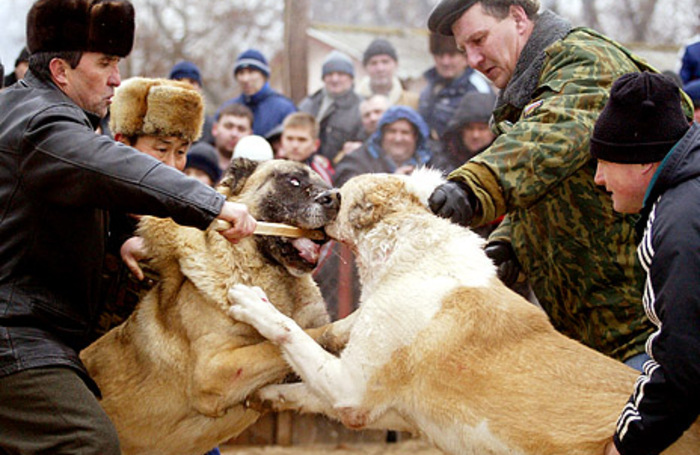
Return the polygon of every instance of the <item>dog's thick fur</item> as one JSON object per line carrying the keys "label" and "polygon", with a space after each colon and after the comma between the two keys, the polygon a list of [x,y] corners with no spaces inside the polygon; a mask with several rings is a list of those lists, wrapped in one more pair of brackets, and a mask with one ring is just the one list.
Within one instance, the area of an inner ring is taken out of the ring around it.
{"label": "dog's thick fur", "polygon": [[[260,286],[274,299],[278,309],[304,327],[318,327],[329,322],[322,297],[310,274],[315,265],[303,259],[294,246],[299,240],[253,235],[233,246],[211,228],[205,232],[177,225],[171,220],[144,217],[139,228],[151,255],[153,267],[160,272],[161,280],[142,300],[128,320],[106,334],[81,353],[81,358],[103,393],[101,404],[116,426],[124,454],[182,454],[201,455],[223,441],[235,437],[259,417],[259,413],[244,406],[245,398],[261,386],[279,381],[290,371],[276,347],[265,340],[249,326],[233,320],[228,314],[227,290],[236,282]],[[337,190],[333,190],[305,165],[288,161],[270,161],[258,164],[247,160],[236,160],[219,188],[231,200],[245,203],[255,219],[289,224],[308,229],[321,228],[334,218],[338,210]],[[316,336],[331,335],[331,329],[317,329]]]}
{"label": "dog's thick fur", "polygon": [[[472,232],[433,215],[427,208],[427,199],[441,178],[430,171],[418,171],[411,177],[370,174],[354,178],[341,187],[342,206],[336,221],[326,228],[329,235],[356,248],[363,287],[361,301],[347,345],[339,358],[328,353],[262,298],[261,290],[237,285],[230,292],[233,316],[255,326],[263,335],[280,346],[286,358],[304,382],[264,387],[258,397],[270,402],[274,408],[326,413],[352,428],[389,428],[421,433],[445,452],[456,454],[600,455],[614,432],[617,418],[632,391],[637,372],[556,332],[543,312],[505,287],[496,276],[495,269],[482,250],[483,242]],[[665,454],[700,454],[700,431],[697,423]]]}

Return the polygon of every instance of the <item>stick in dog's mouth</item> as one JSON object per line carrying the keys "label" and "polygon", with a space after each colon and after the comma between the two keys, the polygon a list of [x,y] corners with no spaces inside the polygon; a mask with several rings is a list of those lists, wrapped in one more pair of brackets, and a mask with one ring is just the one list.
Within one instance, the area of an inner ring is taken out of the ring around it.
{"label": "stick in dog's mouth", "polygon": [[[307,238],[316,241],[327,241],[328,237],[322,229],[304,229],[297,227],[280,223],[275,223],[258,221],[254,234],[259,235],[266,235],[287,237],[296,238]],[[222,231],[230,228],[232,226],[227,221],[215,219],[213,229],[217,231]]]}

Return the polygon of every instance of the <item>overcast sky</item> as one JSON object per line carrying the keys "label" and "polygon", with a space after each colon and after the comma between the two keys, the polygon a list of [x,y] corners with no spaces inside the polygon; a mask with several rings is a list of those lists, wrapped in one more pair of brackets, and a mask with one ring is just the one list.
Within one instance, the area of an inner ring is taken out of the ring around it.
{"label": "overcast sky", "polygon": [[7,72],[14,68],[14,62],[25,43],[25,25],[26,15],[31,5],[33,0],[0,0],[0,29],[3,30],[0,40],[0,58]]}

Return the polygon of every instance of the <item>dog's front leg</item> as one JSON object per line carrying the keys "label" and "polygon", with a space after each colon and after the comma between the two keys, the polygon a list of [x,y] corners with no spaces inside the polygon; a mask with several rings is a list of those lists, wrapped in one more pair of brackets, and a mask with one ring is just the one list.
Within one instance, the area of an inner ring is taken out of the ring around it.
{"label": "dog's front leg", "polygon": [[[350,427],[352,422],[348,420],[348,409],[335,409],[329,406],[327,402],[318,398],[309,388],[306,383],[295,383],[291,384],[276,384],[263,387],[254,394],[253,400],[261,403],[263,409],[270,409],[277,412],[284,411],[294,411],[300,413],[319,413],[343,422]],[[371,416],[367,414],[360,417],[357,427],[364,429],[374,429],[381,430],[390,429],[418,434],[416,428],[410,424],[400,415],[392,409],[389,409]]]}
{"label": "dog's front leg", "polygon": [[277,412],[284,411],[295,411],[301,413],[319,413],[333,416],[333,409],[329,406],[327,401],[321,399],[311,391],[306,383],[302,382],[301,383],[281,384],[276,384],[265,386],[254,393],[252,400],[261,402],[263,409],[270,409]]}
{"label": "dog's front leg", "polygon": [[279,346],[288,362],[314,392],[318,396],[327,401],[330,406],[337,409],[358,407],[361,402],[366,382],[361,367],[354,367],[327,352],[307,334],[292,320],[277,310],[267,299],[262,290],[242,285],[234,285],[229,292],[229,299],[232,304],[230,312],[235,319],[249,324],[256,328],[260,334]]}

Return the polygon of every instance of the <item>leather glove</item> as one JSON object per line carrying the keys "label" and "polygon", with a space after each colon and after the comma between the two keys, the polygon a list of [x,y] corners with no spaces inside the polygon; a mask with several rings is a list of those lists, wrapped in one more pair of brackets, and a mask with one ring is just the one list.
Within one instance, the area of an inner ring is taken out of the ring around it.
{"label": "leather glove", "polygon": [[496,241],[486,245],[484,250],[487,256],[492,259],[497,268],[497,273],[499,278],[504,284],[510,288],[515,284],[521,269],[521,266],[512,247],[511,243],[502,241]]}
{"label": "leather glove", "polygon": [[438,216],[449,219],[453,222],[464,226],[468,226],[474,216],[474,197],[469,187],[461,182],[453,181],[449,181],[436,188],[429,198],[429,207]]}

